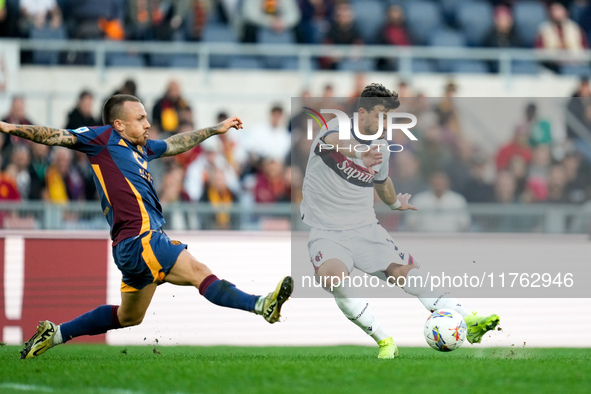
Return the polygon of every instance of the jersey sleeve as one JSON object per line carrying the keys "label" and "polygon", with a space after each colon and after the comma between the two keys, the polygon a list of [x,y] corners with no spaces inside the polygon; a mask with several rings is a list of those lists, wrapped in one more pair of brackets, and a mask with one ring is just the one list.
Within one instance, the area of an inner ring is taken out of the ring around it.
{"label": "jersey sleeve", "polygon": [[384,151],[383,152],[383,160],[379,170],[375,176],[374,181],[376,183],[384,183],[387,179],[389,175],[389,161],[390,155],[391,153],[386,149],[385,148],[386,144],[381,146],[386,150]]}
{"label": "jersey sleeve", "polygon": [[75,129],[66,129],[71,133],[77,137],[77,142],[73,145],[69,147],[70,149],[82,152],[90,156],[94,156],[101,152],[106,145],[110,134],[110,126],[99,126],[97,127],[82,127]]}
{"label": "jersey sleeve", "polygon": [[167,149],[167,145],[166,141],[162,140],[148,140],[146,144],[146,150],[149,161],[159,158]]}

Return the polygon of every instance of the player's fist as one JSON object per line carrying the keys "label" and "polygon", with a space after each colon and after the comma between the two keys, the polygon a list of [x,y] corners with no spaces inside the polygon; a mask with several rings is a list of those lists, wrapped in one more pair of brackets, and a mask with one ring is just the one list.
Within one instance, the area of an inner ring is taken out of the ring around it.
{"label": "player's fist", "polygon": [[361,158],[366,168],[369,170],[370,174],[375,175],[375,171],[372,167],[376,165],[381,164],[383,160],[383,154],[378,151],[378,145],[372,145],[369,150],[361,153]]}
{"label": "player's fist", "polygon": [[240,118],[235,116],[225,120],[217,125],[216,124],[215,130],[216,134],[223,134],[225,133],[232,128],[238,129],[242,129],[243,128],[243,124]]}

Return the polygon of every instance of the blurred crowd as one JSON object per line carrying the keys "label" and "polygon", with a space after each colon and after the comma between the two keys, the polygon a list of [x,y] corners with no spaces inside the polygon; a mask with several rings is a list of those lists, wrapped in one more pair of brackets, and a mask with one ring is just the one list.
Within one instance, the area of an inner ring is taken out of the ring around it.
{"label": "blurred crowd", "polygon": [[[398,110],[415,114],[419,121],[414,131],[420,140],[411,142],[401,133],[395,134],[394,143],[404,146],[404,151],[390,155],[390,172],[397,191],[414,194],[413,201],[423,209],[465,210],[467,203],[536,203],[581,204],[591,200],[591,90],[588,80],[582,79],[565,108],[559,108],[569,120],[566,138],[555,136],[556,126],[539,110],[535,102],[525,104],[521,121],[514,125],[512,137],[492,149],[472,140],[474,133],[463,130],[456,104],[458,88],[452,80],[444,86],[441,98],[426,98],[402,80],[394,89],[400,93],[402,107]],[[297,202],[301,201],[301,185],[311,143],[305,136],[307,114],[293,113],[279,105],[271,105],[266,121],[246,126],[245,131],[229,133],[209,139],[182,155],[152,161],[150,165],[156,187],[163,203],[188,202],[209,202],[215,209],[202,226],[219,229],[234,228],[241,219],[225,208],[238,204]],[[52,148],[0,133],[0,201],[41,200],[64,204],[74,201],[97,200],[90,164],[83,154],[63,148]],[[171,80],[162,96],[148,111],[151,123],[150,138],[159,139],[205,126],[194,124],[195,116],[189,100],[184,97],[178,82]],[[358,95],[366,84],[364,74],[357,74],[355,88],[347,99],[334,97],[332,85],[328,84],[313,99],[309,90],[301,93],[302,106],[340,109],[354,111]],[[83,90],[62,126],[70,129],[101,124],[100,117],[92,112],[94,97],[92,92]],[[439,220],[432,215],[414,215],[408,226],[417,229],[463,230],[470,224],[469,218],[456,215],[453,220]],[[16,96],[2,120],[13,124],[36,124],[27,112],[24,98]],[[137,87],[133,80],[127,80],[115,93],[136,94]],[[224,109],[217,114],[219,122],[233,114]]]}
{"label": "blurred crowd", "polygon": [[[292,44],[348,44],[352,45],[375,44],[397,46],[422,45],[459,47],[532,48],[567,49],[573,54],[588,49],[591,35],[591,2],[587,0],[555,1],[481,0],[476,1],[458,0],[437,1],[423,0],[135,0],[2,0],[0,4],[0,37],[13,37],[129,40],[190,41]],[[341,60],[358,60],[352,53],[349,59],[327,57],[318,59],[318,66],[327,69],[342,68]],[[398,66],[391,58],[378,59],[374,67],[380,70],[396,70]],[[70,53],[62,63],[83,63],[89,59]],[[565,64],[558,62],[545,62],[544,66],[557,71]],[[489,64],[490,71],[497,71],[497,64]],[[474,72],[474,64],[463,65]],[[437,71],[450,72],[444,67],[439,67]]]}

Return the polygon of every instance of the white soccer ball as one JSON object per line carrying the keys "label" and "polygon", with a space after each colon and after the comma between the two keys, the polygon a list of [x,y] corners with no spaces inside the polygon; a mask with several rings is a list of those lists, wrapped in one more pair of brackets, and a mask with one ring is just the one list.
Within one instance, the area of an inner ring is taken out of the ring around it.
{"label": "white soccer ball", "polygon": [[425,322],[424,335],[427,342],[433,349],[444,352],[452,351],[459,348],[462,345],[466,338],[467,326],[462,316],[456,311],[449,309],[439,309],[432,313]]}

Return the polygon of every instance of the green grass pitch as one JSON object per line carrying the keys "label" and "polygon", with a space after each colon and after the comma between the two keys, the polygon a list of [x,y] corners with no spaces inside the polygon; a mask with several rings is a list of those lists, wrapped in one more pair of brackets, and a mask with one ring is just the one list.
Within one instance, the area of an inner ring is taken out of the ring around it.
{"label": "green grass pitch", "polygon": [[37,359],[19,360],[19,347],[0,346],[0,393],[46,392],[63,393],[344,393],[448,393],[502,393],[506,392],[533,393],[589,393],[591,389],[591,349],[483,348],[467,345],[451,353],[440,353],[428,348],[401,348],[399,358],[392,360],[376,360],[377,348],[356,346],[322,347],[198,347],[77,345],[69,344],[51,350]]}

